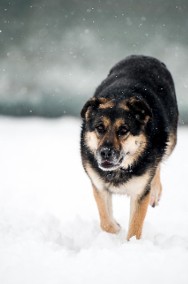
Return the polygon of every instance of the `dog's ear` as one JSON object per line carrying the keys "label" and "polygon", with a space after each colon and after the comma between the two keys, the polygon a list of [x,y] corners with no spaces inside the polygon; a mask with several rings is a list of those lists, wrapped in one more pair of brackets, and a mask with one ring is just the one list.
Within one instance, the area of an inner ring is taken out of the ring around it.
{"label": "dog's ear", "polygon": [[137,97],[131,97],[127,103],[127,105],[132,113],[134,113],[136,119],[142,123],[146,124],[152,117],[152,113],[151,109],[147,103],[142,99]]}
{"label": "dog's ear", "polygon": [[87,119],[89,115],[90,112],[99,106],[100,103],[98,99],[94,98],[91,98],[90,100],[86,102],[81,111],[81,116],[84,120],[85,118]]}

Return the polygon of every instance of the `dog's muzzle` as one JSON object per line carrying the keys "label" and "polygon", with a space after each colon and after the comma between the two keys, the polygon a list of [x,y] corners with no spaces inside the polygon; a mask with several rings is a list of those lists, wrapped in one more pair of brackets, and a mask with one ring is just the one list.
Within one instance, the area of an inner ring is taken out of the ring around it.
{"label": "dog's muzzle", "polygon": [[123,159],[123,158],[120,153],[121,152],[113,149],[114,148],[108,147],[101,147],[97,152],[97,159],[99,167],[103,170],[113,170],[117,169],[120,165]]}

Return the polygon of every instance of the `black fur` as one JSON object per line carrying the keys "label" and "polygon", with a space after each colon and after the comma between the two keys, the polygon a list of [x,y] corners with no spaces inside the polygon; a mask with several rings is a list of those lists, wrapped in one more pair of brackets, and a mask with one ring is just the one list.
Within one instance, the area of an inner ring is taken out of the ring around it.
{"label": "black fur", "polygon": [[[107,77],[96,90],[92,100],[88,101],[82,110],[81,115],[83,119],[81,138],[81,154],[84,168],[87,160],[104,182],[109,182],[116,186],[126,182],[131,178],[135,176],[139,176],[146,172],[149,168],[153,168],[153,173],[164,155],[170,134],[176,136],[178,117],[178,111],[174,85],[171,75],[164,64],[155,58],[144,56],[138,56],[134,55],[122,60],[111,69]],[[100,169],[94,156],[88,147],[85,138],[85,132],[94,130],[93,120],[97,117],[99,102],[99,98],[107,98],[112,100],[116,105],[111,109],[100,110],[100,115],[108,115],[111,120],[118,117],[125,117],[131,125],[132,134],[137,135],[142,127],[146,115],[151,117],[146,126],[145,130],[145,134],[147,138],[147,147],[142,155],[128,170],[120,169],[113,171],[104,171]],[[117,107],[118,103],[125,99],[131,99],[132,97],[136,98],[137,102],[133,106],[129,105],[130,111],[128,114]],[[90,115],[87,120],[85,115],[89,108]]]}
{"label": "black fur", "polygon": [[97,89],[93,97],[105,97],[112,98],[119,100],[133,96],[139,96],[137,97],[146,101],[152,110],[156,126],[166,128],[167,132],[176,130],[177,127],[178,113],[174,84],[172,77],[165,64],[154,58],[145,56],[135,56],[137,55],[128,57],[117,64],[111,69],[108,76]]}

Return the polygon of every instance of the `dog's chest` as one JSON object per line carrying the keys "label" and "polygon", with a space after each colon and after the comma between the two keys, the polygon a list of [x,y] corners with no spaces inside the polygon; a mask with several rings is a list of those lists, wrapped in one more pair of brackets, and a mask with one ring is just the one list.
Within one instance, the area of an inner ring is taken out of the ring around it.
{"label": "dog's chest", "polygon": [[112,184],[108,184],[107,186],[108,190],[112,193],[119,194],[126,194],[129,196],[133,197],[139,195],[141,195],[146,187],[149,179],[149,175],[147,173],[143,175],[138,177],[132,177],[130,180],[123,184],[116,186],[115,186]]}
{"label": "dog's chest", "polygon": [[149,179],[149,175],[150,174],[146,173],[141,176],[136,177],[134,176],[126,182],[118,185],[118,186],[113,185],[113,181],[105,183],[101,177],[90,167],[87,167],[87,172],[93,184],[99,191],[102,190],[107,190],[115,194],[126,194],[129,196],[133,197],[142,194],[148,183]]}

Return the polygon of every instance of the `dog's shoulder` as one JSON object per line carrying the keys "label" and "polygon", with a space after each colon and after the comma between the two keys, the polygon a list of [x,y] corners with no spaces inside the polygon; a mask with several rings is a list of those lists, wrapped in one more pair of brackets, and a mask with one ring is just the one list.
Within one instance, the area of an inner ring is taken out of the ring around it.
{"label": "dog's shoulder", "polygon": [[133,72],[143,72],[143,70],[150,70],[154,68],[161,71],[162,70],[167,70],[166,65],[162,62],[154,57],[141,55],[131,55],[120,61],[111,68],[108,76],[112,76],[111,75],[120,73],[128,71]]}

